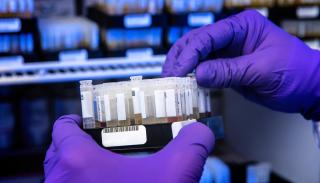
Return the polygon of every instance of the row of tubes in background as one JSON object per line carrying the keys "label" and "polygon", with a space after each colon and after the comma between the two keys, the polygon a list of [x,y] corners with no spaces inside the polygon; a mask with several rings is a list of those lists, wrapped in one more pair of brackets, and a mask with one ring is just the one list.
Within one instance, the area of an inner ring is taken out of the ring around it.
{"label": "row of tubes in background", "polygon": [[164,9],[171,13],[179,13],[190,12],[205,11],[220,12],[224,6],[228,8],[239,7],[260,7],[264,6],[267,7],[271,7],[275,5],[283,6],[298,5],[308,5],[319,4],[320,2],[319,0],[91,0],[89,5],[96,4],[108,14],[111,15],[121,15],[129,13],[149,13],[154,14],[163,12]]}
{"label": "row of tubes in background", "polygon": [[275,5],[282,6],[289,6],[296,5],[294,6],[303,5],[310,5],[319,4],[320,2],[319,0],[225,0],[225,7],[231,8],[234,7],[241,7],[246,6],[251,7],[260,7],[262,6],[271,7]]}
{"label": "row of tubes in background", "polygon": [[146,13],[157,14],[162,13],[164,9],[171,13],[195,12],[196,11],[209,11],[218,12],[222,9],[224,1],[222,0],[91,0],[90,3],[92,5],[96,5],[105,12],[110,15],[121,15],[131,13]]}
{"label": "row of tubes in background", "polygon": [[65,49],[87,48],[91,50],[96,50],[99,46],[99,29],[96,23],[84,18],[78,17],[57,17],[51,18],[39,19],[38,28],[40,32],[41,46],[42,50],[49,51],[55,51]]}
{"label": "row of tubes in background", "polygon": [[9,17],[16,16],[22,17],[24,18],[28,18],[32,16],[33,13],[34,15],[34,9],[35,7],[34,0],[1,0],[0,3],[0,17],[6,17],[11,16]]}
{"label": "row of tubes in background", "polygon": [[34,42],[33,37],[31,33],[25,33],[27,34],[22,34],[16,35],[12,34],[6,35],[1,35],[0,33],[0,53],[5,53],[9,52],[14,53],[32,53],[34,49]]}
{"label": "row of tubes in background", "polygon": [[[42,50],[53,51],[57,51],[63,49],[68,49],[87,48],[91,50],[96,50],[99,46],[99,39],[100,39],[98,27],[93,22],[87,23],[90,20],[84,20],[79,22],[66,19],[66,21],[58,24],[59,21],[51,20],[46,20],[42,21],[47,23],[43,25],[41,20],[39,26],[41,37]],[[136,29],[113,29],[101,30],[102,44],[109,50],[119,50],[137,47],[161,47],[163,36],[163,28],[159,27],[154,28]],[[281,27],[291,34],[301,37],[320,37],[320,20],[285,20],[281,23]],[[168,29],[167,37],[165,39],[168,44],[172,44],[183,35],[193,29],[191,27],[185,27],[173,26]]]}
{"label": "row of tubes in background", "polygon": [[[100,27],[95,23],[83,17],[53,17],[51,18],[40,18],[38,22],[38,27],[40,34],[40,45],[42,50],[47,51],[58,51],[72,49],[82,49],[95,50],[99,49],[100,43],[108,50],[114,51],[140,47],[146,47],[163,48],[162,39],[170,46],[184,34],[193,28],[185,26],[171,26],[167,28],[159,27],[132,29],[106,28]],[[121,1],[107,0],[100,0],[90,2],[96,4],[110,14],[114,14],[107,9],[113,9],[110,7],[118,6],[122,7],[120,14],[139,12],[143,12],[152,13],[145,7],[154,6],[148,4],[157,4],[158,10],[155,12],[161,13],[165,6],[170,12],[177,13],[200,11],[210,11],[217,12],[221,11],[223,4],[233,4],[230,6],[237,6],[234,4],[245,5],[252,5],[264,3],[269,4],[277,1],[271,0],[261,0],[237,1],[233,0],[205,1],[200,1],[156,0],[152,1],[140,0]],[[33,34],[29,34],[7,35],[2,33],[0,49],[0,52],[19,53],[32,52],[35,38]],[[319,37],[320,33],[319,28],[320,23],[319,20],[284,20],[280,25],[290,33],[302,37]],[[303,3],[320,3],[320,0],[306,1],[279,1],[276,2],[285,4]],[[0,11],[4,7],[9,7],[13,6],[7,1],[3,1],[0,5]],[[22,3],[20,1],[12,1]]]}
{"label": "row of tubes in background", "polygon": [[84,129],[109,127],[136,125],[144,124],[144,125],[164,123],[169,123],[194,119],[209,117],[212,110],[210,92],[208,89],[198,87],[196,80],[192,77],[174,77],[142,80],[142,76],[133,76],[130,81],[107,83],[93,85],[91,80],[80,81],[81,102],[82,106],[83,126]]}
{"label": "row of tubes in background", "polygon": [[[90,5],[97,5],[101,8],[107,13],[111,15],[121,15],[129,13],[151,13],[153,14],[162,13],[164,9],[172,13],[194,12],[197,11],[210,11],[217,12],[221,11],[224,4],[226,7],[247,6],[251,6],[255,7],[260,6],[273,6],[275,3],[281,6],[292,5],[311,4],[315,4],[320,3],[320,0],[88,0],[88,2],[85,2],[87,6]],[[1,0],[0,5],[0,16],[5,17],[9,16],[30,17],[34,14],[35,4],[36,2],[33,0]]]}
{"label": "row of tubes in background", "polygon": [[[94,23],[84,18],[53,18],[49,19],[44,19],[39,21],[40,38],[42,51],[57,51],[67,49],[75,49],[86,48],[90,50],[95,50],[99,48],[99,41],[100,39],[98,26]],[[139,47],[161,47],[163,36],[163,29],[159,27],[154,28],[138,29],[115,29],[101,30],[102,40],[104,46],[109,50],[118,50]],[[34,37],[30,32],[25,34],[4,34],[0,35],[0,53],[6,52],[15,53],[21,53],[32,52],[34,47]],[[281,26],[290,33],[302,37],[320,37],[320,21],[316,20],[288,20],[282,22]],[[165,39],[168,44],[172,44],[183,35],[193,29],[189,27],[182,27],[172,26],[174,27],[169,27],[167,36]]]}
{"label": "row of tubes in background", "polygon": [[[102,29],[99,35],[99,29],[96,24],[83,18],[66,18],[62,21],[55,19],[44,19],[39,21],[39,26],[41,41],[41,49],[47,51],[57,51],[65,49],[74,49],[85,48],[91,50],[95,50],[99,48],[100,34],[103,45],[106,49],[114,51],[139,47],[161,47],[163,38],[163,28],[159,27],[146,28],[142,29]],[[167,44],[172,44],[184,34],[192,29],[188,27],[170,27],[166,38]]]}

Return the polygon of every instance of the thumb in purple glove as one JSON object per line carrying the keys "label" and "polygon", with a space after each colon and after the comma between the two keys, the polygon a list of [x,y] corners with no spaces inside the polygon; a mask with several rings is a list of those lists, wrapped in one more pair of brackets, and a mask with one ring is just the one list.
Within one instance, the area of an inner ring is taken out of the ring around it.
{"label": "thumb in purple glove", "polygon": [[52,143],[47,152],[44,164],[45,174],[45,182],[75,182],[79,183],[84,182],[95,182],[93,183],[105,182],[196,182],[200,179],[205,161],[212,149],[214,144],[214,136],[210,129],[200,123],[194,123],[182,128],[177,137],[173,140],[164,148],[156,153],[146,157],[129,157],[117,154],[102,148],[87,134],[79,128],[81,118],[76,115],[61,116],[55,123],[52,134]]}
{"label": "thumb in purple glove", "polygon": [[[198,83],[203,86],[216,88],[231,87],[249,99],[272,109],[287,112],[300,113],[307,119],[320,120],[320,74],[320,55],[319,51],[313,50],[308,47],[300,40],[282,30],[267,19],[254,10],[243,12],[239,14],[210,25],[191,31],[178,41],[170,50],[163,68],[163,76],[183,76],[195,69]],[[215,55],[211,60],[207,55]]]}

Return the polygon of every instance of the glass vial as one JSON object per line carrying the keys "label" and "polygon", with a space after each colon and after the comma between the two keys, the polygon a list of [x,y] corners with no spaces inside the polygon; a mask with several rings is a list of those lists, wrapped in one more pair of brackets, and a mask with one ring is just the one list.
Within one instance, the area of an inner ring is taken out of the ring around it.
{"label": "glass vial", "polygon": [[92,109],[94,108],[93,103],[93,89],[92,80],[82,80],[84,81],[80,81],[80,85],[81,101],[82,110],[83,124],[83,128],[86,129],[95,128],[94,110]]}

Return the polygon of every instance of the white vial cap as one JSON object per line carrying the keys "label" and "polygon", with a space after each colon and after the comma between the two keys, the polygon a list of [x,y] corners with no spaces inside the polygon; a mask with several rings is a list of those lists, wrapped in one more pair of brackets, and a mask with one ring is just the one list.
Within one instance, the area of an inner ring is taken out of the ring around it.
{"label": "white vial cap", "polygon": [[133,81],[142,80],[143,77],[141,75],[139,76],[130,76],[130,80]]}
{"label": "white vial cap", "polygon": [[84,85],[92,85],[92,80],[83,80],[79,82],[81,83],[79,84]]}

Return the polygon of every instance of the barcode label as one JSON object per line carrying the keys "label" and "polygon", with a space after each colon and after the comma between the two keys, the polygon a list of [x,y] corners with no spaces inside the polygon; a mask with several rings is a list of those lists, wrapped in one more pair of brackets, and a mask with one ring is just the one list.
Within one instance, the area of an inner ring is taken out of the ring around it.
{"label": "barcode label", "polygon": [[133,131],[137,131],[139,130],[139,126],[124,126],[122,127],[111,127],[103,129],[104,131],[104,133],[111,133],[122,132]]}
{"label": "barcode label", "polygon": [[146,129],[144,125],[136,125],[134,126],[113,127],[111,127],[102,129],[101,134],[102,141],[102,145],[105,147],[117,147],[121,146],[140,145],[144,144],[147,142],[147,138]]}

